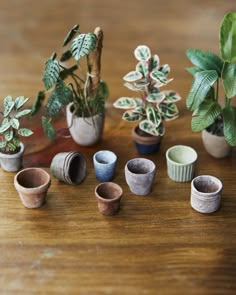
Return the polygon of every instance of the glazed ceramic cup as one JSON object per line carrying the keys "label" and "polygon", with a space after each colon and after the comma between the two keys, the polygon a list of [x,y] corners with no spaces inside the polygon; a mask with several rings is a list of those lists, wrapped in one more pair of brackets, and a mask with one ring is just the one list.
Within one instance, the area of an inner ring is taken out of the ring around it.
{"label": "glazed ceramic cup", "polygon": [[206,175],[202,175],[193,179],[191,185],[191,204],[192,208],[201,213],[210,213],[214,212],[219,209],[221,201],[221,194],[223,186],[221,181],[215,177],[214,176]]}
{"label": "glazed ceramic cup", "polygon": [[169,178],[177,182],[187,182],[192,180],[194,174],[196,159],[197,161],[197,155],[196,151],[192,148],[188,146],[182,145],[177,145],[168,149],[166,153],[167,165],[167,171]]}
{"label": "glazed ceramic cup", "polygon": [[71,184],[80,184],[84,179],[86,175],[86,163],[85,159],[81,153],[75,152],[71,151],[73,152],[64,152],[56,154],[52,160],[50,168],[53,175],[54,176],[60,180],[66,183]]}
{"label": "glazed ceramic cup", "polygon": [[123,194],[123,190],[122,189],[118,184],[111,182],[106,182],[99,184],[95,189],[95,195],[97,200],[99,212],[104,215],[113,215],[117,213],[119,211],[120,207],[120,201]]}
{"label": "glazed ceramic cup", "polygon": [[102,182],[106,182],[110,181],[114,178],[115,168],[117,160],[117,156],[112,151],[106,150],[103,150],[96,152],[93,157],[93,161],[94,165],[95,173],[97,179]]}
{"label": "glazed ceramic cup", "polygon": [[127,162],[126,166],[125,167],[125,175],[126,181],[132,193],[136,194],[137,195],[146,195],[150,193],[155,176],[156,172],[156,167],[153,161],[143,158],[134,158]]}
{"label": "glazed ceramic cup", "polygon": [[44,170],[40,168],[26,168],[17,173],[14,178],[14,184],[17,191],[24,206],[28,208],[37,208],[41,206],[44,202],[47,194],[48,189],[50,185],[50,175]]}

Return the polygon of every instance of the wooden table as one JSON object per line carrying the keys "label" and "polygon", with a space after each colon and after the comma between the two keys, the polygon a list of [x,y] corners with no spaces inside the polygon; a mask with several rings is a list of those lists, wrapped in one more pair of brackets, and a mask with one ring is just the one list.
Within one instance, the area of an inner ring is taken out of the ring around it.
{"label": "wooden table", "polygon": [[[2,0],[0,4],[0,87],[1,101],[7,94],[31,96],[32,100],[43,84],[40,80],[45,60],[57,48],[72,25],[79,22],[86,33],[99,24],[104,30],[103,78],[108,82],[110,89],[110,98],[107,103],[107,116],[102,142],[90,148],[82,148],[69,139],[58,138],[52,142],[46,141],[41,128],[39,115],[24,123],[34,128],[35,134],[25,142],[26,148],[24,167],[43,167],[48,171],[53,156],[58,152],[76,150],[84,154],[88,169],[87,177],[81,185],[72,186],[59,182],[53,177],[46,204],[42,208],[32,210],[24,208],[13,186],[14,173],[8,173],[0,170],[1,187],[0,192],[1,203],[0,210],[0,294],[139,294],[207,294],[236,294],[236,171],[236,150],[228,158],[216,160],[206,153],[201,142],[201,135],[192,133],[190,127],[191,115],[185,107],[185,98],[191,84],[191,78],[184,70],[189,64],[185,56],[185,50],[190,47],[211,50],[218,53],[218,29],[224,13],[235,8],[235,1],[191,0],[167,1],[104,1],[60,0],[35,2],[27,0],[16,1]],[[179,103],[180,118],[166,125],[166,133],[159,153],[148,157],[157,164],[157,172],[152,193],[144,197],[133,195],[129,190],[124,178],[124,166],[128,160],[138,156],[130,136],[132,125],[121,121],[121,113],[112,107],[112,103],[117,97],[130,94],[122,85],[122,76],[134,68],[133,49],[139,44],[148,44],[154,52],[159,54],[163,63],[169,63],[172,68],[172,75],[175,79],[171,86],[179,92],[184,99]],[[190,183],[176,183],[167,178],[165,152],[171,145],[184,144],[194,147],[198,153],[196,175],[209,174],[220,178],[224,185],[222,205],[220,211],[207,215],[198,213],[190,207]],[[110,149],[118,155],[118,162],[114,181],[122,186],[124,193],[120,212],[115,217],[104,217],[98,211],[93,189],[99,183],[95,178],[91,156],[100,149]],[[63,126],[65,118],[61,118],[56,125]]]}

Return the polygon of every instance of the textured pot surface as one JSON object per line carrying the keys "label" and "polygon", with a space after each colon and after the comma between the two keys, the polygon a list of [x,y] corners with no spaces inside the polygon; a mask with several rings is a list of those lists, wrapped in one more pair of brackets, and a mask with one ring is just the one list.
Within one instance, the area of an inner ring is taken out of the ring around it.
{"label": "textured pot surface", "polygon": [[82,146],[89,146],[93,145],[99,141],[102,135],[103,130],[104,126],[104,121],[105,115],[103,114],[97,114],[91,117],[87,117],[85,118],[81,117],[73,116],[71,110],[70,111],[71,105],[71,104],[67,106],[67,122],[70,132],[71,135],[74,141],[78,144]]}
{"label": "textured pot surface", "polygon": [[103,150],[96,152],[93,157],[93,161],[95,172],[96,177],[99,181],[104,182],[110,181],[113,179],[115,171],[115,168],[117,160],[117,156],[111,151],[106,150]]}
{"label": "textured pot surface", "polygon": [[22,163],[24,151],[24,146],[22,142],[20,145],[20,151],[14,154],[8,154],[0,153],[0,164],[3,170],[10,172],[14,172],[18,171],[22,167]]}
{"label": "textured pot surface", "polygon": [[40,168],[26,168],[17,173],[14,178],[14,184],[17,191],[24,206],[28,208],[37,208],[41,206],[44,202],[46,197],[47,192],[51,182],[50,179],[50,175],[44,170]]}
{"label": "textured pot surface", "polygon": [[95,194],[98,204],[98,208],[100,213],[104,215],[113,215],[117,213],[119,211],[120,207],[120,201],[123,194],[123,190],[122,189],[118,184],[111,182],[106,182],[99,184],[95,189]]}
{"label": "textured pot surface", "polygon": [[212,134],[205,130],[203,130],[202,133],[202,138],[204,146],[207,152],[212,156],[216,158],[221,158],[225,157],[229,155],[231,151],[231,148],[223,136],[217,136]]}

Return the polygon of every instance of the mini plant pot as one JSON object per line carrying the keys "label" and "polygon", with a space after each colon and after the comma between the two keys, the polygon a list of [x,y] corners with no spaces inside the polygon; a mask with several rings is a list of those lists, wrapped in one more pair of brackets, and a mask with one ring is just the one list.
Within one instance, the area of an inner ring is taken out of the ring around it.
{"label": "mini plant pot", "polygon": [[67,117],[67,122],[71,136],[76,143],[82,146],[91,146],[97,143],[100,139],[102,135],[104,126],[104,121],[105,115],[103,114],[97,114],[91,117],[79,117],[75,115],[72,114],[71,110],[72,104],[68,104],[66,111]]}
{"label": "mini plant pot", "polygon": [[168,149],[166,153],[167,165],[167,173],[170,179],[171,179],[177,182],[187,182],[192,180],[194,174],[196,159],[197,161],[197,155],[196,151],[192,148],[188,146],[181,145],[177,145]]}
{"label": "mini plant pot", "polygon": [[136,127],[132,129],[132,137],[134,141],[136,148],[139,154],[152,154],[158,152],[160,149],[161,141],[162,137],[160,136],[153,136],[146,133],[143,135],[139,132],[138,131],[139,129],[137,125]]}
{"label": "mini plant pot", "polygon": [[0,151],[0,164],[3,170],[7,171],[8,172],[15,172],[21,169],[22,165],[24,151],[24,147],[23,143],[20,143],[20,151],[14,154],[9,154],[1,153]]}
{"label": "mini plant pot", "polygon": [[223,186],[221,181],[215,177],[208,175],[204,175],[196,177],[192,180],[191,187],[191,204],[192,208],[201,213],[212,213],[218,210],[220,206],[221,200],[221,196],[222,188]]}
{"label": "mini plant pot", "polygon": [[207,131],[208,130],[203,130],[202,133],[202,138],[203,144],[207,152],[212,156],[216,158],[223,158],[229,155],[232,149],[225,139],[225,137],[224,136],[220,136],[214,135]]}
{"label": "mini plant pot", "polygon": [[126,166],[125,167],[125,175],[126,181],[132,193],[136,194],[137,195],[146,195],[150,193],[155,176],[156,172],[156,167],[153,161],[143,158],[134,158],[127,162]]}
{"label": "mini plant pot", "polygon": [[95,189],[95,195],[97,200],[99,212],[104,215],[114,215],[119,211],[120,207],[120,201],[123,194],[123,190],[122,189],[118,184],[111,182],[106,182],[99,184]]}
{"label": "mini plant pot", "polygon": [[80,153],[71,151],[73,152],[64,152],[56,154],[52,160],[50,168],[53,176],[62,181],[69,184],[79,184],[85,179],[86,175],[86,163],[85,159]]}
{"label": "mini plant pot", "polygon": [[103,182],[111,181],[114,178],[115,168],[117,160],[117,156],[112,151],[106,150],[101,150],[94,154],[93,159],[94,166],[96,178],[100,181]]}
{"label": "mini plant pot", "polygon": [[40,168],[26,168],[17,173],[14,178],[14,185],[24,206],[28,208],[36,208],[40,207],[44,203],[50,183],[50,175],[44,170]]}

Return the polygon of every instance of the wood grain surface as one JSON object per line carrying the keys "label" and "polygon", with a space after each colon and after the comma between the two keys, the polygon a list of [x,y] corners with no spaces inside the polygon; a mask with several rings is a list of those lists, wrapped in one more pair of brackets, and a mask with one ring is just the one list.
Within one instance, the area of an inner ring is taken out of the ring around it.
{"label": "wood grain surface", "polygon": [[[200,48],[218,53],[218,33],[221,20],[226,12],[235,10],[235,0],[204,0],[185,0],[173,1],[151,0],[141,1],[71,0],[29,1],[0,0],[0,103],[6,95],[24,95],[31,98],[29,104],[33,103],[36,94],[43,86],[41,78],[45,60],[60,47],[65,34],[74,24],[79,23],[83,32],[92,31],[98,25],[104,30],[104,49],[102,59],[102,78],[107,81],[110,89],[110,97],[106,104],[107,112],[103,139],[95,147],[86,148],[78,146],[70,139],[59,137],[50,143],[43,135],[40,120],[40,114],[25,122],[36,133],[27,140],[23,167],[43,167],[48,171],[53,156],[58,152],[77,150],[85,156],[88,168],[86,180],[78,186],[71,186],[60,182],[53,178],[45,205],[39,209],[27,209],[23,207],[13,185],[14,173],[0,172],[0,294],[80,294],[84,295],[117,294],[156,294],[164,295],[181,294],[218,295],[236,294],[236,150],[227,158],[217,160],[208,155],[203,148],[200,133],[192,133],[190,126],[191,116],[185,106],[185,99],[192,82],[190,76],[184,69],[190,65],[185,55],[186,48]],[[157,166],[157,173],[151,194],[144,197],[132,195],[125,181],[124,166],[128,160],[138,156],[130,136],[133,125],[121,121],[121,112],[114,109],[111,104],[117,97],[131,94],[123,85],[122,77],[136,66],[133,51],[138,44],[149,45],[153,53],[158,53],[162,63],[170,63],[172,76],[176,79],[169,86],[179,92],[183,99],[178,104],[181,118],[166,124],[166,133],[159,153],[146,157],[153,160]],[[190,183],[175,183],[167,177],[165,153],[168,148],[177,144],[191,145],[198,153],[196,175],[209,174],[221,179],[224,187],[222,205],[219,211],[208,215],[197,213],[190,206]],[[92,161],[93,154],[100,149],[110,149],[118,155],[118,161],[114,181],[123,187],[124,192],[119,213],[112,217],[105,217],[98,212],[94,189],[98,182],[95,178]],[[62,116],[56,123],[58,128],[63,127],[66,119]]]}

